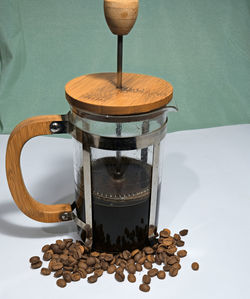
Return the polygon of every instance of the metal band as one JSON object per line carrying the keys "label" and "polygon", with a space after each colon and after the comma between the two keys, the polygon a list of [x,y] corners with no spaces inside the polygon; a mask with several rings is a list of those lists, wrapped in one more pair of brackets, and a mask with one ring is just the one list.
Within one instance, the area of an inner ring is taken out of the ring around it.
{"label": "metal band", "polygon": [[154,237],[154,233],[155,229],[151,229],[155,227],[156,221],[157,203],[158,197],[157,199],[158,191],[159,169],[159,161],[160,145],[160,141],[154,145],[153,154],[153,162],[152,173],[151,192],[150,210],[149,221],[149,231],[149,236],[148,234],[149,239],[153,237]]}
{"label": "metal band", "polygon": [[[88,224],[88,229],[91,233],[91,237],[92,235],[92,205],[91,178],[91,156],[90,147],[88,142],[88,138],[84,132],[82,133],[83,137],[83,144],[82,142],[83,150],[83,169],[84,189],[84,195],[85,215],[85,219],[87,226]],[[87,245],[87,246],[91,247],[93,243]]]}
{"label": "metal band", "polygon": [[[92,134],[84,132],[85,137],[86,136],[89,147],[97,148],[107,150],[125,151],[137,149],[146,148],[151,145],[163,139],[167,132],[167,119],[162,127],[150,133],[141,136],[129,137],[109,137]],[[72,132],[72,136],[80,142],[83,143],[85,142],[82,139],[82,134],[78,134],[82,131],[76,127]]]}

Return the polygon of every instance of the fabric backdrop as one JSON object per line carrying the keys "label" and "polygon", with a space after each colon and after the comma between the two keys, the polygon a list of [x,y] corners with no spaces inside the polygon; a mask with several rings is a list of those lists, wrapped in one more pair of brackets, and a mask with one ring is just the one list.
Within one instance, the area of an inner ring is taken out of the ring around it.
{"label": "fabric backdrop", "polygon": [[[133,30],[124,40],[124,71],[147,74],[163,78],[172,83],[174,87],[174,100],[179,109],[179,113],[170,113],[169,131],[209,127],[250,122],[250,0],[140,0],[139,16]],[[62,114],[70,110],[64,96],[64,86],[66,82],[77,76],[88,73],[116,71],[116,37],[108,30],[103,13],[103,0],[0,0],[0,107],[1,133],[9,133],[17,123],[28,117],[45,114]]]}

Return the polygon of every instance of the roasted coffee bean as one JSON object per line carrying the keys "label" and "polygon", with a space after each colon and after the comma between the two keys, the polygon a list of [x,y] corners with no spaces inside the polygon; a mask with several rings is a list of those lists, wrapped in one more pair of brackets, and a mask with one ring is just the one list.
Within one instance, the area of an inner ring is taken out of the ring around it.
{"label": "roasted coffee bean", "polygon": [[123,257],[126,261],[127,260],[131,257],[131,253],[127,250],[124,250],[123,253]]}
{"label": "roasted coffee bean", "polygon": [[50,245],[47,244],[42,247],[42,252],[45,252],[49,250],[50,249]]}
{"label": "roasted coffee bean", "polygon": [[154,253],[154,249],[150,247],[146,247],[143,249],[146,254],[149,255]]}
{"label": "roasted coffee bean", "polygon": [[136,249],[131,252],[131,257],[133,257],[138,253],[141,251],[138,249]]}
{"label": "roasted coffee bean", "polygon": [[169,275],[172,277],[175,277],[178,273],[178,269],[174,268],[176,267],[171,267],[169,271]]}
{"label": "roasted coffee bean", "polygon": [[76,272],[72,274],[71,277],[72,281],[79,281],[81,277],[80,273]]}
{"label": "roasted coffee bean", "polygon": [[42,266],[42,262],[40,261],[39,261],[36,263],[31,264],[31,268],[33,269],[37,269],[41,267]]}
{"label": "roasted coffee bean", "polygon": [[36,264],[34,263],[40,262],[40,257],[38,256],[34,256],[30,258],[29,261],[31,264]]}
{"label": "roasted coffee bean", "polygon": [[107,271],[109,274],[113,274],[116,270],[116,266],[114,265],[110,265],[107,270]]}
{"label": "roasted coffee bean", "polygon": [[66,243],[72,243],[73,241],[73,239],[71,238],[67,238],[69,239],[64,239],[62,240]]}
{"label": "roasted coffee bean", "polygon": [[73,265],[77,264],[77,258],[76,260],[73,256],[69,256],[68,259],[69,264],[72,266],[75,266]]}
{"label": "roasted coffee bean", "polygon": [[[166,250],[167,253],[171,255],[175,253],[177,251],[177,247],[175,245],[172,245],[168,246],[168,248]],[[178,240],[177,242],[179,242]]]}
{"label": "roasted coffee bean", "polygon": [[150,262],[153,263],[155,262],[155,257],[152,255],[147,255],[146,259]]}
{"label": "roasted coffee bean", "polygon": [[176,246],[180,247],[184,246],[185,242],[183,240],[179,240],[177,241],[176,242]]}
{"label": "roasted coffee bean", "polygon": [[155,261],[157,265],[161,265],[162,263],[161,258],[160,260],[158,253],[155,257]]}
{"label": "roasted coffee bean", "polygon": [[64,266],[63,269],[67,271],[73,271],[73,267],[71,266]]}
{"label": "roasted coffee bean", "polygon": [[144,266],[146,269],[152,269],[152,263],[151,263],[147,261],[145,261]]}
{"label": "roasted coffee bean", "polygon": [[96,263],[96,259],[93,257],[88,257],[86,261],[86,263],[88,266],[92,266]]}
{"label": "roasted coffee bean", "polygon": [[167,264],[163,267],[163,270],[167,272],[171,269],[171,265]]}
{"label": "roasted coffee bean", "polygon": [[66,281],[63,279],[58,279],[56,282],[57,286],[62,288],[66,287]]}
{"label": "roasted coffee bean", "polygon": [[136,278],[134,274],[130,273],[130,275],[129,273],[127,278],[129,282],[134,283],[136,280]]}
{"label": "roasted coffee bean", "polygon": [[164,271],[160,270],[159,272],[158,270],[157,277],[160,279],[165,279],[166,275]]}
{"label": "roasted coffee bean", "polygon": [[142,263],[143,265],[146,259],[146,256],[142,256],[138,261],[138,263],[142,265]]}
{"label": "roasted coffee bean", "polygon": [[139,251],[134,257],[135,262],[138,262],[142,257],[142,255]]}
{"label": "roasted coffee bean", "polygon": [[87,274],[90,274],[94,272],[94,268],[92,267],[88,267],[86,270]]}
{"label": "roasted coffee bean", "polygon": [[130,264],[134,264],[134,262],[135,264],[134,259],[131,258],[127,260],[127,265]]}
{"label": "roasted coffee bean", "polygon": [[164,239],[162,243],[164,246],[168,246],[172,244],[173,244],[173,238],[171,237],[167,237],[169,238]]}
{"label": "roasted coffee bean", "polygon": [[171,256],[168,260],[168,264],[171,265],[175,264],[177,261],[176,257],[175,256]]}
{"label": "roasted coffee bean", "polygon": [[78,270],[79,274],[80,272],[81,278],[86,278],[87,277],[87,273],[84,269],[80,268]]}
{"label": "roasted coffee bean", "polygon": [[54,253],[57,254],[61,254],[63,252],[59,247],[57,244],[51,244],[51,246],[50,246]]}
{"label": "roasted coffee bean", "polygon": [[174,264],[173,263],[172,267],[178,269],[178,270],[181,269],[181,266],[178,262]]}
{"label": "roasted coffee bean", "polygon": [[125,275],[121,272],[116,272],[115,275],[115,279],[119,282],[120,282],[124,281],[125,277]]}
{"label": "roasted coffee bean", "polygon": [[136,271],[136,266],[133,264],[129,264],[127,267],[127,271],[132,274],[134,274]]}
{"label": "roasted coffee bean", "polygon": [[135,264],[136,270],[136,271],[141,272],[142,270],[142,265],[138,263]]}
{"label": "roasted coffee bean", "polygon": [[199,270],[199,264],[197,262],[193,262],[191,266],[194,271],[195,271]]}
{"label": "roasted coffee bean", "polygon": [[92,253],[91,251],[90,256],[95,257],[99,257],[100,253],[95,251],[93,252]]}
{"label": "roasted coffee bean", "polygon": [[87,280],[88,280],[89,283],[95,283],[97,281],[98,277],[97,275],[91,275],[93,276],[89,276]]}
{"label": "roasted coffee bean", "polygon": [[187,255],[187,251],[185,250],[181,250],[177,252],[177,255],[181,258],[185,257]]}
{"label": "roasted coffee bean", "polygon": [[174,234],[174,239],[177,241],[181,240],[181,238],[179,234]]}
{"label": "roasted coffee bean", "polygon": [[54,274],[54,277],[57,278],[61,277],[63,273],[63,269],[59,269],[61,270],[57,270]]}
{"label": "roasted coffee bean", "polygon": [[182,236],[186,236],[188,233],[188,229],[184,229],[182,230],[178,233]]}
{"label": "roasted coffee bean", "polygon": [[51,265],[51,269],[52,271],[56,271],[62,269],[63,268],[63,264],[60,262],[56,262]]}
{"label": "roasted coffee bean", "polygon": [[63,279],[68,283],[72,281],[71,277],[71,273],[69,271],[65,271],[64,273],[63,271]]}
{"label": "roasted coffee bean", "polygon": [[111,262],[113,259],[113,254],[106,254],[104,258],[105,261],[107,262]]}
{"label": "roasted coffee bean", "polygon": [[98,269],[94,271],[95,272],[93,273],[99,277],[103,275],[104,270],[102,269]]}
{"label": "roasted coffee bean", "polygon": [[149,284],[151,281],[151,277],[150,276],[145,274],[145,276],[144,274],[142,280],[144,284]]}
{"label": "roasted coffee bean", "polygon": [[141,284],[139,287],[140,290],[144,292],[149,292],[150,288],[151,287],[147,284]]}
{"label": "roasted coffee bean", "polygon": [[150,270],[149,269],[148,274],[151,278],[152,277],[156,276],[158,272],[158,269],[154,268]]}
{"label": "roasted coffee bean", "polygon": [[108,269],[109,265],[106,261],[101,261],[101,268],[105,271]]}
{"label": "roasted coffee bean", "polygon": [[51,274],[51,270],[47,268],[42,268],[41,270],[41,274],[46,276]]}
{"label": "roasted coffee bean", "polygon": [[95,271],[96,270],[101,269],[101,264],[100,263],[96,263],[94,266]]}
{"label": "roasted coffee bean", "polygon": [[160,233],[160,237],[163,238],[168,238],[170,235],[169,231],[165,230],[162,230]]}

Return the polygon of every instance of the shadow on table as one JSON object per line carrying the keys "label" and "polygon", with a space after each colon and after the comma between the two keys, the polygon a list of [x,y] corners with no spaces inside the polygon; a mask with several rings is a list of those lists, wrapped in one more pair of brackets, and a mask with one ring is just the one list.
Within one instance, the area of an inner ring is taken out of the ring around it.
{"label": "shadow on table", "polygon": [[[44,226],[38,227],[36,226],[32,227],[19,224],[15,224],[15,217],[16,213],[22,213],[15,204],[14,202],[8,202],[10,203],[5,202],[5,203],[0,204],[0,234],[2,234],[22,238],[41,238],[48,237],[48,234],[55,235],[71,234],[73,235],[76,231],[76,227],[73,221],[49,224],[46,224],[49,226]],[[65,197],[54,203],[55,204],[59,203],[72,202],[72,195]]]}
{"label": "shadow on table", "polygon": [[[172,223],[175,218],[182,207],[188,199],[196,190],[199,186],[199,179],[195,172],[185,165],[186,159],[185,155],[177,152],[167,155],[166,162],[166,170],[162,179],[162,190],[160,208],[159,214],[161,222],[165,225],[168,225]],[[164,219],[162,222],[162,218]]]}

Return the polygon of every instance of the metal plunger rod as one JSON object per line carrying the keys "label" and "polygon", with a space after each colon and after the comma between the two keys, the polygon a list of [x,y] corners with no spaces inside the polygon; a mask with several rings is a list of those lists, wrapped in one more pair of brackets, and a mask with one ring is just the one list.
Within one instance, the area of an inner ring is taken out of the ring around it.
{"label": "metal plunger rod", "polygon": [[122,89],[122,64],[123,46],[123,35],[118,35],[117,38],[117,88]]}

